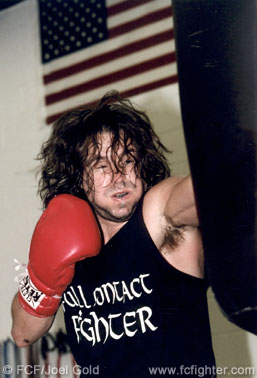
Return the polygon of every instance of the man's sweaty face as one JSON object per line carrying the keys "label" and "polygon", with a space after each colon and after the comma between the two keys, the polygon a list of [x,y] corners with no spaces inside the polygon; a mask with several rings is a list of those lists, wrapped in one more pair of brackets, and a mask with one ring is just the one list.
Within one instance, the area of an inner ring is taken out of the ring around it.
{"label": "man's sweaty face", "polygon": [[[92,164],[93,179],[94,185],[92,191],[88,194],[88,198],[95,210],[99,220],[103,219],[114,222],[124,222],[128,220],[132,214],[138,202],[143,194],[143,187],[142,180],[135,174],[135,162],[132,156],[124,154],[124,150],[121,143],[118,149],[117,154],[117,161],[113,162],[111,157],[112,147],[112,134],[108,132],[104,132],[99,135],[98,141],[100,149],[100,156]],[[121,172],[116,169],[115,164],[122,167]],[[87,186],[85,181],[84,188],[87,192]],[[131,146],[131,152],[133,156],[133,148]]]}

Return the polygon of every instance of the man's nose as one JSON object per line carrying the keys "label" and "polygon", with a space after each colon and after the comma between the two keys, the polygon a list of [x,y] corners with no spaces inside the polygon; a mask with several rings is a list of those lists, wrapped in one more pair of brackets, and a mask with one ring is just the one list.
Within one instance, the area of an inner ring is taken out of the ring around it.
{"label": "man's nose", "polygon": [[113,171],[113,178],[115,182],[121,181],[125,178],[127,174],[125,169],[121,169],[115,168]]}

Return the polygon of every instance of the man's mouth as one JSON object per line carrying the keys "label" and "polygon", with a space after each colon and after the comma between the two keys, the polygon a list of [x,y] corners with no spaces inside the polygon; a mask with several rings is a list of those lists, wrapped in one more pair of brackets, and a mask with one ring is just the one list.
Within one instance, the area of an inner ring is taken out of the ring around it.
{"label": "man's mouth", "polygon": [[128,192],[120,192],[115,194],[114,193],[113,197],[119,199],[120,199],[126,196],[127,194],[128,196]]}

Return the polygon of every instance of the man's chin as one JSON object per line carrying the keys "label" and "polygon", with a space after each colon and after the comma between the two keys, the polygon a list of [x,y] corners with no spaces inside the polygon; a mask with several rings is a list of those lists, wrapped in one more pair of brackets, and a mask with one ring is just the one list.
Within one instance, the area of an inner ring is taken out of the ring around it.
{"label": "man's chin", "polygon": [[116,215],[113,211],[107,211],[109,210],[100,207],[95,204],[93,204],[93,206],[97,215],[106,220],[117,223],[122,223],[126,222],[130,219],[134,212],[137,206],[137,202],[131,209],[129,209],[125,212],[121,212],[120,215],[117,211]]}
{"label": "man's chin", "polygon": [[117,215],[107,212],[101,212],[100,215],[97,211],[95,212],[103,218],[103,219],[117,223],[121,223],[125,222],[129,220],[133,214],[134,211],[132,211],[128,213],[121,215]]}
{"label": "man's chin", "polygon": [[[127,214],[116,218],[116,222],[119,223],[128,221],[132,216],[134,212],[135,208],[134,208]],[[115,220],[114,221],[115,223]]]}

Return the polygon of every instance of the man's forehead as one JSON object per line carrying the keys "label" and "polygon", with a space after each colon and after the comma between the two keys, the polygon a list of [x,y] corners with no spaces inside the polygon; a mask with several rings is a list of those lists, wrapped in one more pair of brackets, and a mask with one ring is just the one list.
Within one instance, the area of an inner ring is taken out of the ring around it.
{"label": "man's forehead", "polygon": [[127,152],[132,153],[136,153],[136,149],[131,140],[132,139],[128,139],[125,144],[123,135],[119,135],[121,136],[116,140],[111,132],[102,132],[97,135],[97,145],[94,145],[96,144],[92,142],[92,143],[89,147],[89,155],[96,154],[96,151],[98,156],[94,156],[97,158],[101,157],[105,157],[115,149],[115,151],[118,155],[123,153],[125,149],[126,151]]}

